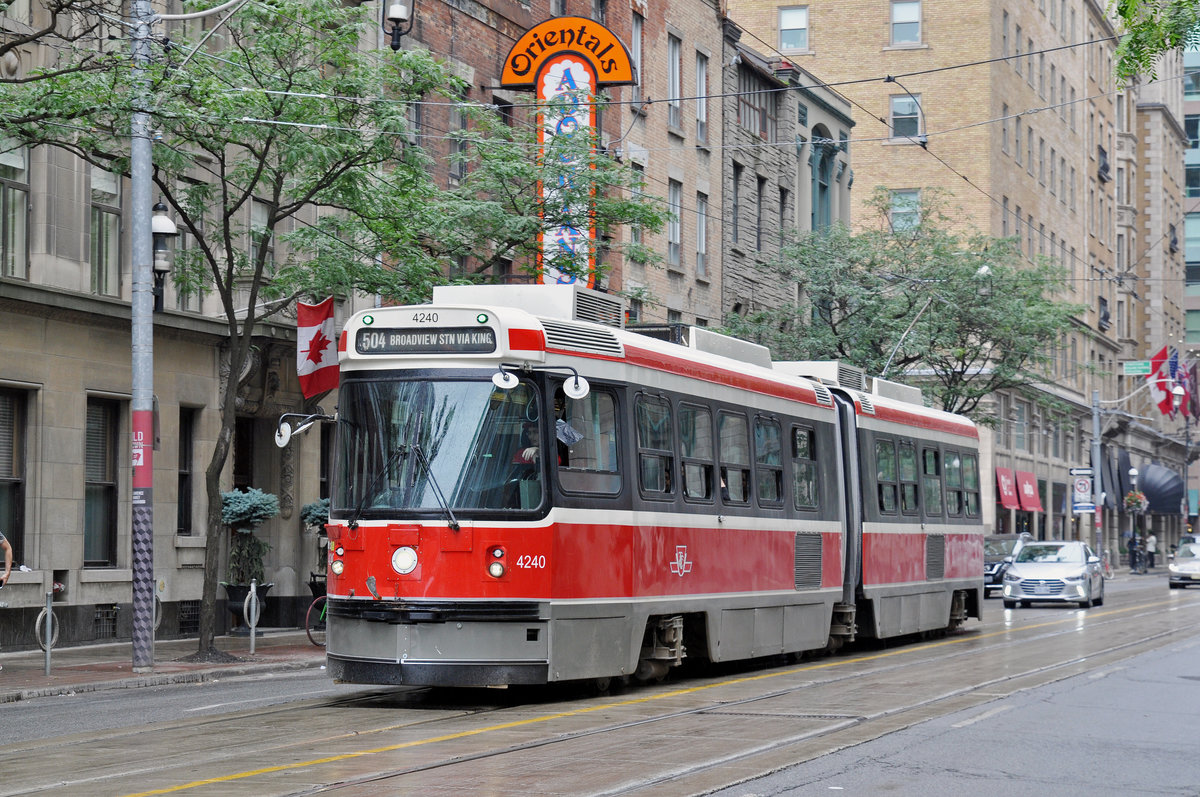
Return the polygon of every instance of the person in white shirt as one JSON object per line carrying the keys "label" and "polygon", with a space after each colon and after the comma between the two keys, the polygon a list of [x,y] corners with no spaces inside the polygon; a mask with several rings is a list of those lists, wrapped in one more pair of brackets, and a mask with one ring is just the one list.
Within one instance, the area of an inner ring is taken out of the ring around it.
{"label": "person in white shirt", "polygon": [[1157,548],[1157,538],[1152,532],[1146,539],[1145,547],[1147,558],[1148,568],[1153,569],[1155,565],[1156,552]]}

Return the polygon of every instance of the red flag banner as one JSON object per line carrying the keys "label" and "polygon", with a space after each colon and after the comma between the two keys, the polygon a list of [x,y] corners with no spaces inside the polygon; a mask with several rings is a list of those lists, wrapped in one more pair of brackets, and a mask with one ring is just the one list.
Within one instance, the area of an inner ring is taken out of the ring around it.
{"label": "red flag banner", "polygon": [[339,374],[334,323],[334,301],[332,296],[316,305],[309,305],[301,302],[297,303],[297,372],[302,393],[307,398],[337,387]]}
{"label": "red flag banner", "polygon": [[1169,370],[1170,350],[1169,346],[1165,346],[1151,358],[1151,371],[1147,378],[1151,395],[1163,415],[1171,415],[1173,411],[1173,396],[1171,392],[1172,387]]}

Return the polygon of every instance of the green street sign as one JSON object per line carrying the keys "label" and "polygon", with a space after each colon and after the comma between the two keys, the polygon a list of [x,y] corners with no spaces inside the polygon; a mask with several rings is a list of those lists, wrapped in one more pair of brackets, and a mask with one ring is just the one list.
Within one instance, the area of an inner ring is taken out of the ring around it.
{"label": "green street sign", "polygon": [[1149,376],[1151,373],[1151,362],[1146,359],[1141,361],[1126,361],[1122,363],[1124,376]]}

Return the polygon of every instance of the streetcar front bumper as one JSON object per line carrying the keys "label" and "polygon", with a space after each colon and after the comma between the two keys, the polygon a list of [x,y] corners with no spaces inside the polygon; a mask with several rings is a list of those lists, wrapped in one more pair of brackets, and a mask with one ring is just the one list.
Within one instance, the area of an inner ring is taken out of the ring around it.
{"label": "streetcar front bumper", "polygon": [[483,687],[504,684],[546,684],[549,670],[548,622],[540,617],[538,603],[475,603],[385,604],[331,599],[328,615],[327,646],[328,668],[333,679],[340,682],[403,685]]}

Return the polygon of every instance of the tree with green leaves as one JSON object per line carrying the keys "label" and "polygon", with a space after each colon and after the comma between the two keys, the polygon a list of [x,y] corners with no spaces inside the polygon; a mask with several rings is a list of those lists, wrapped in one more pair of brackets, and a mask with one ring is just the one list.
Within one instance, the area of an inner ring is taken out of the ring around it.
{"label": "tree with green leaves", "polygon": [[1153,78],[1156,72],[1155,67],[1160,56],[1166,52],[1200,42],[1200,0],[1113,0],[1109,9],[1118,18],[1121,35],[1116,51],[1114,71],[1119,84],[1126,85],[1139,74],[1148,74]]}
{"label": "tree with green leaves", "polygon": [[[527,197],[540,180],[556,180],[566,158],[530,150],[521,135],[501,135],[487,108],[461,104],[464,83],[423,50],[367,51],[360,47],[376,23],[371,9],[331,0],[273,0],[243,5],[203,44],[176,34],[149,67],[155,187],[192,241],[179,255],[173,277],[178,291],[214,293],[226,328],[223,374],[239,374],[249,359],[257,327],[302,298],[363,292],[401,303],[426,300],[455,255],[471,255],[485,263],[530,253],[544,208]],[[130,113],[143,105],[127,64],[108,70],[61,70],[38,81],[0,87],[0,132],[25,144],[57,147],[116,174],[129,174]],[[652,228],[666,216],[653,201],[609,198],[629,189],[629,173],[578,141],[573,156],[589,164],[565,190],[562,205],[602,228],[634,221]],[[212,655],[222,503],[220,483],[229,457],[237,411],[236,383],[227,379],[220,392],[220,427],[205,475],[208,537],[200,618],[200,655]],[[411,120],[416,103],[449,104],[476,118],[476,128],[456,151],[467,175],[450,190],[441,189],[431,175],[437,170]],[[288,256],[276,261],[275,242]],[[583,269],[583,257],[570,268]]]}
{"label": "tree with green leaves", "polygon": [[1065,269],[1045,257],[1025,262],[1014,240],[955,232],[941,208],[941,201],[932,191],[923,191],[923,201],[912,221],[892,226],[888,191],[878,189],[870,202],[880,223],[858,234],[840,226],[801,235],[785,247],[780,262],[766,266],[769,278],[797,284],[802,300],[796,304],[762,310],[726,320],[729,333],[768,345],[775,360],[841,360],[886,378],[920,385],[941,409],[981,417],[980,401],[994,392],[1042,383],[1049,355],[1084,307],[1063,300],[1067,286]]}

